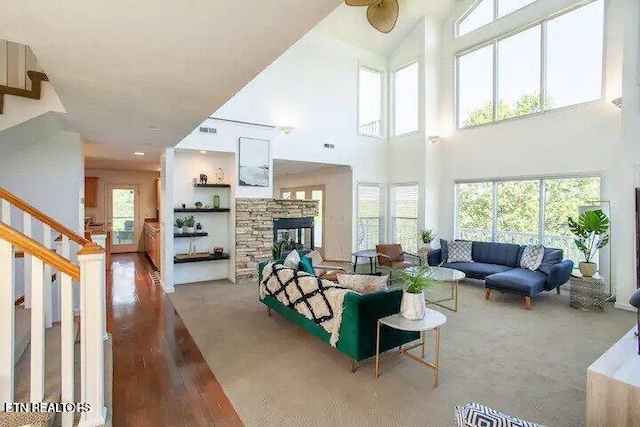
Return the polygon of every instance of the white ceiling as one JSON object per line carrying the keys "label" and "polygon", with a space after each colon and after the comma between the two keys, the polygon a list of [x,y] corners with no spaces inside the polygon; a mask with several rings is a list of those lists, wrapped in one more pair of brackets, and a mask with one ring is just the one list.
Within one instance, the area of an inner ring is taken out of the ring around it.
{"label": "white ceiling", "polygon": [[321,170],[328,170],[338,168],[351,168],[348,166],[334,165],[330,164],[284,160],[274,159],[273,163],[274,177],[276,177],[294,174],[314,172]]}
{"label": "white ceiling", "polygon": [[318,25],[317,30],[325,35],[351,44],[370,51],[382,54],[386,56],[392,53],[416,26],[421,18],[426,15],[435,19],[442,19],[449,11],[455,0],[399,0],[400,11],[398,21],[393,31],[388,34],[384,34],[374,29],[368,22],[366,16],[366,7],[354,7],[343,4],[337,8],[324,20]]}
{"label": "white ceiling", "polygon": [[341,0],[277,0],[186,0],[178,1],[156,0],[31,0],[3,2],[0,17],[0,37],[29,45],[37,56],[67,111],[65,126],[79,132],[87,143],[102,145],[112,158],[130,157],[133,151],[144,151],[156,159],[163,148],[173,146],[236,93],[337,6]]}

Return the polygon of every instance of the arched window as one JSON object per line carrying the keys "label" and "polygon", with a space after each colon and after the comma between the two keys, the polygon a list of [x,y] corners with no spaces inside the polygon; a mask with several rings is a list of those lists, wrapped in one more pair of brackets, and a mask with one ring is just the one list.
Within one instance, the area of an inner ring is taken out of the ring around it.
{"label": "arched window", "polygon": [[538,0],[478,0],[472,6],[457,22],[456,27],[456,37],[461,36],[488,24],[501,17],[509,14],[529,4],[533,3]]}

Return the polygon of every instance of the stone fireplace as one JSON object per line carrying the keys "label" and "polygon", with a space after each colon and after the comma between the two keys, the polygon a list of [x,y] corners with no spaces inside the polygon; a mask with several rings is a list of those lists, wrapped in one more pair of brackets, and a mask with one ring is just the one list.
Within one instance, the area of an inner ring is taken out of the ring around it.
{"label": "stone fireplace", "polygon": [[257,266],[260,261],[271,259],[271,250],[274,240],[274,220],[312,218],[316,216],[319,208],[317,201],[303,200],[255,199],[244,199],[236,199],[236,241],[235,258],[236,278],[237,282],[256,280],[258,275]]}

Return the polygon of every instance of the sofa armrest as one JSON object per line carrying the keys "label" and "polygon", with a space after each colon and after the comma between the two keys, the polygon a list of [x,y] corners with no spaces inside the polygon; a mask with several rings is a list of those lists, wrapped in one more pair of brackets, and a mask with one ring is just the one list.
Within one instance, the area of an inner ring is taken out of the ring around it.
{"label": "sofa armrest", "polygon": [[437,266],[442,262],[441,257],[441,249],[437,249],[430,252],[429,253],[427,258],[429,267],[430,266]]}
{"label": "sofa armrest", "polygon": [[547,279],[547,290],[553,289],[565,283],[569,280],[574,265],[573,261],[569,260],[565,260],[561,262],[552,266],[550,274]]}
{"label": "sofa armrest", "polygon": [[[417,259],[420,266],[422,263],[422,259],[419,255],[410,253],[408,252],[403,252],[403,256],[405,257],[408,256]],[[406,259],[405,260],[406,262]]]}

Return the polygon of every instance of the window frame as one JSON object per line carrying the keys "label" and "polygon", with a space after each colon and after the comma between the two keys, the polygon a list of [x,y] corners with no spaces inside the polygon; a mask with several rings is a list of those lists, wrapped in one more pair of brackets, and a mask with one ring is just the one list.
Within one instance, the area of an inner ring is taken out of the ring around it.
{"label": "window frame", "polygon": [[[383,244],[387,242],[387,227],[389,203],[388,202],[388,185],[384,183],[379,183],[363,181],[357,183],[356,190],[356,198],[355,202],[356,206],[355,213],[355,246],[356,250],[360,250],[358,241],[360,212],[360,188],[363,187],[378,188],[380,193],[380,204],[378,221],[379,223],[379,244]],[[364,248],[368,250],[373,248]]]}
{"label": "window frame", "polygon": [[[587,1],[579,2],[569,7],[489,39],[460,50],[454,54],[454,94],[454,113],[455,127],[458,131],[470,129],[532,117],[572,108],[591,103],[603,101],[605,95],[606,61],[607,48],[606,44],[607,30],[606,0],[589,0]],[[545,105],[547,92],[547,22],[598,1],[603,1],[603,31],[601,67],[602,75],[600,83],[600,90],[599,97],[594,99],[547,110]],[[541,36],[540,41],[541,45],[540,54],[540,111],[520,116],[497,120],[499,84],[498,62],[499,58],[498,43],[503,40],[540,25]],[[492,71],[493,75],[493,118],[491,122],[467,126],[460,126],[460,57],[488,46],[493,46],[493,67]],[[481,1],[474,2],[474,7]]]}
{"label": "window frame", "polygon": [[314,241],[314,245],[318,248],[324,250],[326,242],[325,240],[326,230],[325,223],[326,225],[326,186],[322,184],[320,185],[299,186],[293,187],[283,187],[279,189],[279,196],[283,199],[285,193],[290,193],[292,198],[283,200],[300,200],[295,198],[297,192],[305,192],[305,200],[314,200],[310,198],[313,191],[322,191],[322,223],[321,225],[322,229],[321,241],[322,245],[318,247]]}
{"label": "window frame", "polygon": [[[358,136],[368,137],[382,139],[386,139],[386,132],[387,128],[386,123],[386,107],[385,103],[386,99],[386,93],[388,73],[383,70],[367,65],[359,63],[357,69],[357,109],[356,113],[357,117],[356,124],[356,132]],[[360,115],[360,96],[361,92],[360,77],[360,70],[363,69],[380,75],[380,135],[372,135],[361,132],[359,123]]]}
{"label": "window frame", "polygon": [[396,124],[396,102],[397,96],[395,78],[396,73],[416,64],[418,68],[417,87],[418,92],[420,92],[420,85],[422,73],[420,64],[421,62],[419,57],[416,57],[391,70],[389,80],[390,91],[391,93],[390,106],[389,108],[391,112],[390,117],[390,136],[393,138],[403,137],[419,133],[422,127],[420,99],[418,95],[417,106],[417,120],[418,125],[416,130],[414,130],[400,134],[397,133]]}
{"label": "window frame", "polygon": [[491,21],[479,27],[464,34],[460,34],[460,25],[479,5],[483,0],[475,0],[466,10],[455,22],[454,29],[454,38],[459,38],[472,33],[477,30],[486,26],[490,25],[498,20],[506,17],[514,13],[516,13],[536,3],[539,0],[535,0],[528,4],[521,7],[520,8],[501,16],[499,14],[499,2],[503,0],[490,0],[493,5],[493,16]]}
{"label": "window frame", "polygon": [[544,244],[545,234],[544,228],[545,222],[545,208],[546,192],[545,181],[550,180],[600,178],[600,193],[598,201],[602,201],[603,189],[605,186],[605,179],[602,172],[589,172],[578,174],[530,176],[474,179],[468,180],[454,180],[454,239],[460,238],[459,215],[459,210],[460,184],[483,183],[488,183],[492,185],[492,205],[491,242],[496,242],[497,230],[498,183],[502,182],[525,181],[539,181],[538,206],[539,213],[538,224],[538,237],[540,244]]}
{"label": "window frame", "polygon": [[[423,198],[421,187],[419,182],[401,182],[397,183],[391,183],[388,187],[388,226],[387,226],[389,234],[388,241],[398,243],[396,237],[396,220],[395,209],[396,201],[393,192],[394,188],[403,187],[416,187],[417,191],[417,205],[416,226],[416,247],[419,247],[420,243],[419,236],[422,212],[421,206]],[[410,219],[414,219],[407,217],[400,217],[398,218]]]}

